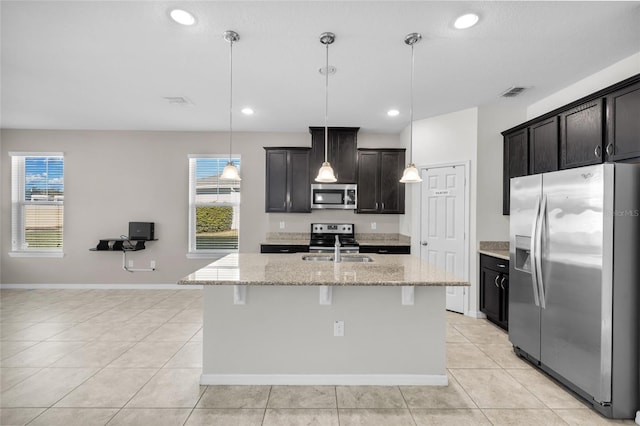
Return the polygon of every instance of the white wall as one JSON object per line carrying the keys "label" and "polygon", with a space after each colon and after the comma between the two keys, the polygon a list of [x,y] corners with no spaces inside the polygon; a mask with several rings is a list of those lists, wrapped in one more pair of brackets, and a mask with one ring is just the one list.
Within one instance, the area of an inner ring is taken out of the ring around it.
{"label": "white wall", "polygon": [[527,120],[537,117],[576,100],[628,78],[640,73],[640,51],[618,62],[551,95],[531,105],[527,109]]}
{"label": "white wall", "polygon": [[[188,154],[228,154],[227,133],[186,132],[10,130],[4,129],[0,134],[2,138],[0,167],[2,187],[1,212],[1,284],[175,283],[179,279],[211,261],[187,259],[188,207]],[[12,258],[7,255],[10,248],[10,161],[8,153],[12,151],[60,151],[65,153],[65,221],[63,258]],[[310,222],[331,219],[326,213],[274,215],[264,213],[265,171],[265,156],[263,146],[311,146],[310,133],[234,133],[234,154],[240,154],[242,159],[242,202],[240,220],[240,251],[256,253],[267,232],[278,232],[279,217],[284,217],[287,224],[285,231],[308,231]],[[101,238],[114,238],[127,233],[129,221],[155,221],[158,241],[147,243],[147,250],[127,254],[128,259],[134,260],[136,268],[148,267],[150,259],[156,261],[157,271],[150,273],[129,273],[121,269],[121,254],[117,252],[91,252]],[[359,215],[348,213],[338,219],[356,223],[356,230],[367,227],[373,219],[379,224],[377,232],[398,232],[398,215]],[[358,147],[398,147],[399,135],[368,135],[364,132],[359,138]]]}

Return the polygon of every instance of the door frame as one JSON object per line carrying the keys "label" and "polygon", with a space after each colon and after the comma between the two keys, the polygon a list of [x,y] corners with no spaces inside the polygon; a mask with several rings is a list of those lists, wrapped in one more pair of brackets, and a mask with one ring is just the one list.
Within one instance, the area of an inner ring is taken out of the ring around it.
{"label": "door frame", "polygon": [[[470,174],[471,160],[454,162],[439,163],[417,166],[421,174],[423,170],[429,169],[451,167],[464,167],[464,229],[464,273],[463,279],[469,282],[470,256]],[[419,224],[418,224],[420,240],[423,234],[422,223],[423,213],[422,209],[423,203],[423,183],[420,184],[419,207]],[[463,287],[463,314],[468,316],[470,309],[470,292],[468,287]],[[421,240],[418,247],[421,249]]]}

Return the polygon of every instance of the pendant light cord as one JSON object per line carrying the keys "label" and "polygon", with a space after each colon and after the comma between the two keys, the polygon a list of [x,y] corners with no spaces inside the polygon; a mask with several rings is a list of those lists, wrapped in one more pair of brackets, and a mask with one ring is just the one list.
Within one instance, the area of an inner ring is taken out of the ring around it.
{"label": "pendant light cord", "polygon": [[412,158],[413,156],[413,149],[412,145],[413,133],[413,100],[414,78],[414,44],[411,44],[411,76],[410,109],[410,163],[413,164]]}
{"label": "pendant light cord", "polygon": [[328,92],[329,70],[329,43],[326,44],[326,56],[325,79],[325,130],[324,134],[325,138],[325,162],[329,161],[328,160],[328,101]]}
{"label": "pendant light cord", "polygon": [[232,115],[233,85],[233,40],[230,40],[230,87],[229,110],[229,161],[231,164],[232,158]]}

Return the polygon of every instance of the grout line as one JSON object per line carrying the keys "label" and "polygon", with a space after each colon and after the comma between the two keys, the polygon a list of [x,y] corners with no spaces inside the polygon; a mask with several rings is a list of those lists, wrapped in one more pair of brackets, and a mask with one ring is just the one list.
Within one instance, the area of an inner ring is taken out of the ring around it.
{"label": "grout line", "polygon": [[269,386],[269,391],[265,405],[265,407],[263,412],[263,416],[261,421],[261,425],[264,425],[264,423],[266,416],[266,412],[268,408],[269,403],[268,405],[270,399],[273,386]]}

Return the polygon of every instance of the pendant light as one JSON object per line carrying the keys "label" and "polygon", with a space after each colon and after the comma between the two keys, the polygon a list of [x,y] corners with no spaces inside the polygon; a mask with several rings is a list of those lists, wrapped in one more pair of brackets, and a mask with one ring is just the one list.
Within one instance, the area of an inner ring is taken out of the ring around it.
{"label": "pendant light", "polygon": [[411,47],[411,83],[410,118],[410,159],[409,163],[403,172],[402,178],[400,180],[401,183],[417,183],[422,182],[419,172],[412,161],[413,149],[412,145],[413,133],[413,91],[414,69],[414,44],[418,43],[422,39],[422,35],[419,33],[411,33],[405,36],[404,42]]}
{"label": "pendant light", "polygon": [[233,43],[239,40],[239,34],[234,31],[227,31],[223,33],[223,37],[230,45],[230,81],[229,114],[229,161],[224,168],[220,179],[241,181],[241,179],[237,168],[232,160],[232,124],[233,78]]}
{"label": "pendant light", "polygon": [[325,152],[324,161],[315,180],[316,182],[327,183],[332,183],[337,181],[332,168],[328,160],[328,127],[327,123],[328,113],[328,81],[331,71],[335,72],[335,69],[330,69],[328,60],[329,56],[329,45],[333,43],[335,39],[335,34],[330,32],[325,32],[320,35],[320,42],[326,46],[326,66],[324,69],[320,69],[320,73],[325,75],[325,115],[324,144]]}

